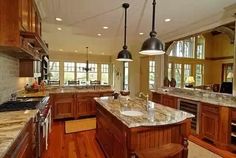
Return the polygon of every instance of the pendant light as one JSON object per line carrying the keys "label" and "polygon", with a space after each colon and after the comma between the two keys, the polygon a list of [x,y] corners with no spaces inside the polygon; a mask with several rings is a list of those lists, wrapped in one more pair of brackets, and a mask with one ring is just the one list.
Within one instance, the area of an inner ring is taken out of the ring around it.
{"label": "pendant light", "polygon": [[153,8],[152,25],[152,31],[150,33],[150,38],[149,38],[146,40],[145,40],[139,53],[145,55],[161,55],[165,53],[164,51],[164,47],[161,41],[160,40],[156,38],[156,34],[157,34],[155,30],[155,10],[156,0],[153,0],[153,4],[152,2]]}
{"label": "pendant light", "polygon": [[88,53],[88,47],[86,47],[87,54],[86,67],[83,67],[83,70],[87,71],[85,72],[91,71],[91,68],[89,68],[89,63],[88,59],[89,53],[88,55],[89,51]]}
{"label": "pendant light", "polygon": [[123,50],[120,51],[116,60],[121,61],[133,61],[131,53],[127,50],[128,46],[127,48],[126,41],[126,37],[127,21],[127,8],[129,8],[129,4],[128,3],[124,3],[122,6],[125,10],[125,18],[124,33],[124,43]]}

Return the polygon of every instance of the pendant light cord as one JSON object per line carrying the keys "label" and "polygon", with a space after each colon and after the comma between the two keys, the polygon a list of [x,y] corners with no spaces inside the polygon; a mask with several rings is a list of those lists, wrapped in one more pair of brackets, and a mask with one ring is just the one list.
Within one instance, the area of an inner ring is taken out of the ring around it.
{"label": "pendant light cord", "polygon": [[125,19],[124,32],[124,44],[123,49],[127,49],[126,41],[128,40],[126,39],[127,33],[127,9],[129,6],[129,4],[128,3],[124,3],[123,6],[124,9],[125,7]]}
{"label": "pendant light cord", "polygon": [[153,4],[152,2],[153,6],[153,10],[152,23],[152,31],[150,32],[150,36],[153,37],[157,36],[156,35],[155,26],[155,12],[156,0],[153,0]]}

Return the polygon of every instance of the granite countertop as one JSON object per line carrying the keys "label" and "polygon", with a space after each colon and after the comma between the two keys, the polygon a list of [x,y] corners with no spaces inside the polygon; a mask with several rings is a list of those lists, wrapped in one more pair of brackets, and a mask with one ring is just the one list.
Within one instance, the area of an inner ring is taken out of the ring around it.
{"label": "granite countertop", "polygon": [[21,111],[5,112],[1,112],[0,115],[0,158],[4,157],[7,152],[13,144],[15,140],[16,140],[18,136],[24,128],[28,121],[36,115],[37,111],[38,110],[27,110],[25,111]]}
{"label": "granite countertop", "polygon": [[156,90],[151,90],[151,92],[155,92],[158,93],[172,96],[189,100],[196,101],[200,102],[207,103],[219,106],[224,106],[229,107],[236,108],[236,101],[232,100],[234,99],[229,99],[230,95],[228,94],[213,93],[213,92],[206,94],[208,93],[202,94],[204,95],[199,95],[197,90],[188,90],[191,91],[196,94],[188,93],[181,93],[171,90],[164,88],[160,88]]}
{"label": "granite countertop", "polygon": [[49,94],[66,93],[84,93],[88,92],[90,93],[95,92],[93,93],[100,92],[112,92],[115,90],[109,89],[81,89],[74,87],[50,87],[48,88],[44,91],[34,92],[30,92],[24,91],[24,90],[17,93],[17,97],[42,97],[49,96]]}
{"label": "granite countertop", "polygon": [[[99,98],[95,98],[96,101],[108,111],[122,122],[129,128],[131,128],[143,126],[153,126],[168,125],[177,123],[185,120],[186,119],[194,117],[194,115],[188,113],[183,111],[171,108],[149,101],[148,104],[150,107],[154,107],[154,108],[147,111],[146,106],[146,101],[138,98],[131,98],[127,99],[123,98],[124,99],[118,99],[114,100],[113,97],[103,97]],[[131,111],[133,110],[138,111],[142,113],[142,115],[140,116],[128,116],[121,114],[125,111]]]}

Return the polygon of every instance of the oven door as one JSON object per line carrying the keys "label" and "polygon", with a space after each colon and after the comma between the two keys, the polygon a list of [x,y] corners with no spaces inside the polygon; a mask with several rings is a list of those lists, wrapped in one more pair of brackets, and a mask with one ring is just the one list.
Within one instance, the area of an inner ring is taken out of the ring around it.
{"label": "oven door", "polygon": [[40,157],[42,153],[43,152],[48,149],[48,138],[49,134],[51,131],[51,111],[50,107],[47,111],[47,113],[41,114],[40,129],[39,150],[40,155],[39,153]]}

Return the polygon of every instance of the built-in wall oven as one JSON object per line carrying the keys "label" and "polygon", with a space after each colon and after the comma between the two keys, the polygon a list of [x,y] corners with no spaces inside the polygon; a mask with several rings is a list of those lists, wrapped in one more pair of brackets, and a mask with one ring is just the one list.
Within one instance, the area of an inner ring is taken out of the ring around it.
{"label": "built-in wall oven", "polygon": [[200,118],[199,114],[200,102],[196,101],[195,101],[184,99],[180,98],[182,99],[178,99],[178,109],[192,114],[195,116],[192,120],[191,125],[192,133],[199,134],[199,124]]}

